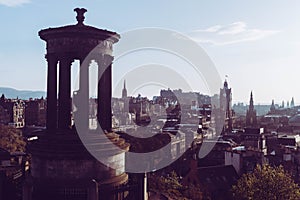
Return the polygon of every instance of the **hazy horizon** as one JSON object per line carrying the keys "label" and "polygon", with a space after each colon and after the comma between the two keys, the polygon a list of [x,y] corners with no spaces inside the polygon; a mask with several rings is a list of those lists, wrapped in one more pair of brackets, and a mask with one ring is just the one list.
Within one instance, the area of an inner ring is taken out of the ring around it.
{"label": "hazy horizon", "polygon": [[[155,96],[159,96],[160,94],[160,90],[158,91],[154,95],[144,94],[142,91],[141,93],[128,93],[128,96],[136,97],[139,95],[137,94],[141,94],[142,97],[146,97],[151,100]],[[4,87],[0,86],[0,90],[2,88],[7,88],[16,90],[21,91],[38,92],[45,92],[46,94],[46,90],[24,90],[16,88],[8,87]],[[233,104],[243,103],[245,105],[249,105],[250,97],[250,93],[249,96],[249,100],[244,102],[233,98],[232,101]],[[254,105],[271,105],[272,102],[256,102],[254,96]],[[186,91],[182,90],[182,92],[194,92],[202,94],[212,96],[198,91]],[[113,98],[121,98],[121,93],[119,94],[113,95]],[[275,101],[274,100],[275,105],[281,106],[282,105],[282,101],[279,102]],[[295,101],[295,106],[300,105],[300,103],[297,103],[297,101]],[[160,88],[163,90],[169,88]],[[181,88],[176,88],[174,90],[178,90]],[[286,107],[286,105],[287,101],[284,101]],[[94,98],[96,98],[95,94],[93,97]],[[0,93],[1,96],[3,94],[1,93]],[[128,87],[127,90],[128,92]],[[44,98],[46,97],[45,95]],[[290,99],[289,102],[290,104]],[[170,89],[172,90],[174,89]]]}

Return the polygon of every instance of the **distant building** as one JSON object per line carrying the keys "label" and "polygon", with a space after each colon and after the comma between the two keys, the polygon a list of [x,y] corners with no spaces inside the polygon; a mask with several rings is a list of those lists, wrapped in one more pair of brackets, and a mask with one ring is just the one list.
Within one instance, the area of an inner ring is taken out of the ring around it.
{"label": "distant building", "polygon": [[129,113],[133,113],[135,116],[135,123],[139,125],[148,125],[150,122],[150,116],[149,118],[151,103],[147,98],[148,97],[141,97],[140,93],[138,96],[139,97],[131,97],[129,100]]}
{"label": "distant building", "polygon": [[299,184],[299,180],[300,174],[299,170],[300,156],[299,145],[300,147],[300,136],[297,134],[290,133],[290,134],[281,135],[273,133],[267,136],[267,141],[268,155],[265,157],[268,159],[268,163],[271,165],[276,166],[280,166],[279,165],[284,167],[284,170],[288,172],[294,180],[295,182]]}
{"label": "distant building", "polygon": [[290,125],[294,127],[300,127],[300,114],[298,114],[290,118],[288,122],[289,124]]}
{"label": "distant building", "polygon": [[281,106],[274,104],[274,100],[272,100],[272,104],[269,111],[268,115],[273,115],[288,116],[288,117],[296,115],[299,111],[299,106],[295,106],[294,102],[294,98],[292,98],[291,102],[285,108],[284,103],[284,101],[283,100]]}
{"label": "distant building", "polygon": [[293,96],[290,104],[290,106],[292,109],[295,105],[294,101],[294,97]]}
{"label": "distant building", "polygon": [[249,127],[256,127],[258,125],[257,122],[256,110],[254,109],[253,96],[252,92],[251,90],[250,99],[250,103],[248,111],[247,109],[246,118],[246,126]]}
{"label": "distant building", "polygon": [[[248,109],[249,107],[249,105],[242,103],[235,103],[232,108],[233,108],[236,117],[239,116],[239,117],[244,116],[245,118]],[[268,103],[267,105],[261,104],[254,104],[254,108],[256,111],[257,116],[261,116],[265,115],[270,112],[270,106]]]}
{"label": "distant building", "polygon": [[225,154],[224,152],[233,148],[235,144],[231,142],[227,141],[219,140],[221,141],[211,140],[204,140],[203,143],[200,144],[199,148],[202,149],[207,149],[211,148],[211,149],[205,157],[198,159],[198,167],[202,167],[217,166],[225,165]]}
{"label": "distant building", "polygon": [[270,114],[273,113],[275,113],[276,108],[275,107],[274,100],[272,100],[272,103],[270,109]]}
{"label": "distant building", "polygon": [[[177,95],[175,95],[173,91],[169,89],[167,90],[161,90],[160,93],[160,97],[166,101],[170,103],[176,103],[178,102],[178,98]],[[183,91],[179,90],[178,89],[177,94],[182,93],[182,92]]]}
{"label": "distant building", "polygon": [[22,186],[25,175],[27,174],[29,169],[28,164],[28,163],[25,158],[26,158],[26,154],[21,152],[19,152],[11,153],[4,149],[0,148],[0,199],[7,200],[20,200],[22,196]]}
{"label": "distant building", "polygon": [[9,124],[10,120],[10,116],[8,110],[6,109],[1,105],[0,106],[0,124],[6,125]]}
{"label": "distant building", "polygon": [[223,130],[223,131],[227,132],[231,132],[233,128],[233,118],[232,101],[232,95],[231,88],[228,87],[228,85],[227,80],[225,80],[223,88],[220,89],[220,109],[221,113],[225,112],[225,124]]}
{"label": "distant building", "polygon": [[239,175],[245,172],[249,172],[253,170],[257,164],[261,164],[265,162],[265,156],[267,152],[266,140],[264,130],[263,128],[257,128],[250,127],[240,130],[236,130],[230,134],[225,135],[221,138],[228,141],[234,141],[235,145],[231,148],[225,149],[225,155],[222,155],[225,161],[225,165],[233,165]]}
{"label": "distant building", "polygon": [[183,184],[187,186],[191,184],[198,185],[202,188],[210,195],[212,199],[231,199],[231,195],[230,190],[232,187],[232,185],[236,184],[236,183],[238,179],[238,175],[236,172],[235,168],[231,165],[226,166],[222,165],[221,166],[203,167],[198,168],[195,163],[196,161],[192,160],[191,163],[191,169],[186,176],[182,179]]}
{"label": "distant building", "polygon": [[160,98],[171,103],[178,103],[182,105],[192,105],[194,101],[195,104],[196,102],[196,105],[201,106],[205,104],[211,104],[211,97],[207,95],[201,94],[197,92],[184,92],[180,89],[174,90],[169,89],[167,90],[161,90],[160,93]]}
{"label": "distant building", "polygon": [[129,97],[125,97],[127,98],[112,98],[112,103],[113,121],[113,127],[115,128],[119,128],[122,126],[131,125],[133,124],[132,117],[133,113],[129,113]]}
{"label": "distant building", "polygon": [[267,158],[265,157],[263,152],[259,151],[249,148],[248,149],[243,146],[238,146],[240,147],[236,147],[231,150],[225,152],[225,165],[228,166],[233,166],[238,174],[241,175],[244,173],[252,172],[255,168],[257,164],[263,164],[267,162]]}
{"label": "distant building", "polygon": [[280,128],[288,126],[289,118],[290,117],[286,115],[274,114],[269,114],[264,116],[263,116],[260,121],[260,126],[264,128],[265,130],[265,132],[270,132],[275,131],[276,133],[279,129]]}
{"label": "distant building", "polygon": [[25,112],[25,122],[26,126],[41,126],[45,127],[46,125],[46,101],[43,97],[40,99],[29,99],[29,100],[25,102],[26,107]]}
{"label": "distant building", "polygon": [[172,128],[174,128],[179,124],[181,123],[182,110],[180,105],[176,104],[178,105],[173,105],[168,107],[166,110],[167,116],[167,120],[164,125],[163,129],[170,131],[167,129]]}
{"label": "distant building", "polygon": [[285,146],[289,146],[300,147],[300,136],[298,135],[281,135],[283,136],[278,136],[278,143],[281,145]]}
{"label": "distant building", "polygon": [[241,144],[244,145],[246,149],[251,149],[260,152],[266,153],[267,149],[266,148],[266,140],[264,134],[264,129],[262,128],[245,128],[245,130],[243,134],[242,132],[241,139],[242,140]]}
{"label": "distant building", "polygon": [[2,108],[3,114],[1,111],[0,115],[2,115],[2,117],[0,117],[5,122],[4,124],[16,127],[17,128],[23,128],[25,124],[25,103],[23,100],[19,99],[6,99],[3,93],[2,96],[0,98],[0,105]]}

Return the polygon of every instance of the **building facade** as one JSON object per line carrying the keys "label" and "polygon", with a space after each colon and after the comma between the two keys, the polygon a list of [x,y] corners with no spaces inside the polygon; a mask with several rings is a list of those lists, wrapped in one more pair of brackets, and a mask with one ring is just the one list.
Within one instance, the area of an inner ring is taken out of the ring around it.
{"label": "building facade", "polygon": [[2,112],[0,113],[1,117],[0,117],[3,124],[12,126],[18,128],[23,128],[25,125],[25,103],[23,100],[19,99],[8,99],[2,94],[1,98],[0,99],[0,105]]}

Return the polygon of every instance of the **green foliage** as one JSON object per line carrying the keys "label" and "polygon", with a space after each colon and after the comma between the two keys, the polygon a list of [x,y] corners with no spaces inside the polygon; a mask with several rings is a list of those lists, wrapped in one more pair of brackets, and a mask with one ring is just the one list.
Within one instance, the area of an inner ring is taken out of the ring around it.
{"label": "green foliage", "polygon": [[199,186],[190,185],[187,187],[183,185],[180,183],[180,179],[176,173],[176,172],[172,171],[171,173],[164,177],[165,176],[158,176],[151,174],[153,175],[148,176],[149,189],[152,191],[155,191],[163,194],[175,200],[191,200],[189,199],[196,200],[201,200],[202,198],[202,193]]}
{"label": "green foliage", "polygon": [[190,184],[184,191],[183,194],[186,198],[194,200],[202,200],[203,198],[203,192],[201,190],[199,185]]}
{"label": "green foliage", "polygon": [[233,195],[234,199],[241,200],[267,200],[265,199],[272,200],[295,200],[300,199],[300,189],[298,185],[294,183],[294,182],[289,174],[285,172],[282,166],[278,167],[272,167],[266,164],[262,166],[257,165],[253,173],[244,174],[238,181],[236,185],[232,187]]}
{"label": "green foliage", "polygon": [[10,152],[13,152],[20,151],[24,152],[25,150],[26,143],[21,135],[21,131],[13,127],[2,125],[0,125],[0,147]]}

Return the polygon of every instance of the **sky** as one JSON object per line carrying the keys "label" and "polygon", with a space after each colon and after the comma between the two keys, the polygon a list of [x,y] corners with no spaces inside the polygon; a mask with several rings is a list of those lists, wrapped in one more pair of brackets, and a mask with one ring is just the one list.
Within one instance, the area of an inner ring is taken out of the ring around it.
{"label": "sky", "polygon": [[[11,87],[22,90],[46,90],[46,76],[47,64],[44,57],[45,53],[45,44],[38,36],[38,31],[42,29],[76,23],[73,9],[77,7],[83,7],[87,10],[85,23],[96,27],[115,31],[121,34],[133,30],[148,27],[153,27],[175,31],[188,37],[202,47],[213,63],[222,81],[226,78],[232,90],[233,102],[240,102],[249,103],[250,92],[253,91],[255,104],[270,104],[272,100],[279,104],[283,101],[288,102],[294,97],[296,104],[300,104],[300,86],[299,82],[300,70],[300,14],[299,9],[300,1],[294,0],[267,0],[263,1],[255,0],[242,1],[234,0],[221,1],[215,0],[166,1],[156,0],[149,1],[135,0],[112,1],[72,0],[59,1],[55,0],[50,1],[26,0],[0,0],[0,87]],[[139,66],[113,66],[114,85],[122,85],[125,75],[139,67],[149,65],[149,59],[143,66],[139,62]],[[133,87],[130,80],[126,80],[129,95],[147,94],[147,87]],[[156,56],[155,69],[173,69],[164,62],[159,63],[160,58],[168,60],[168,55],[153,53],[152,57]],[[193,77],[193,73],[188,71],[189,66],[185,66],[180,61],[176,62],[176,58],[172,58],[173,63],[182,64],[181,71],[176,74],[186,74],[183,78],[188,79]],[[189,85],[191,89],[206,94],[206,89],[196,89],[197,82],[190,81]],[[157,91],[161,87],[168,88],[166,84],[154,84]],[[130,55],[126,61],[131,60],[135,59],[135,55]],[[148,55],[147,52],[142,52],[143,56]],[[177,85],[173,87],[181,87]]]}

